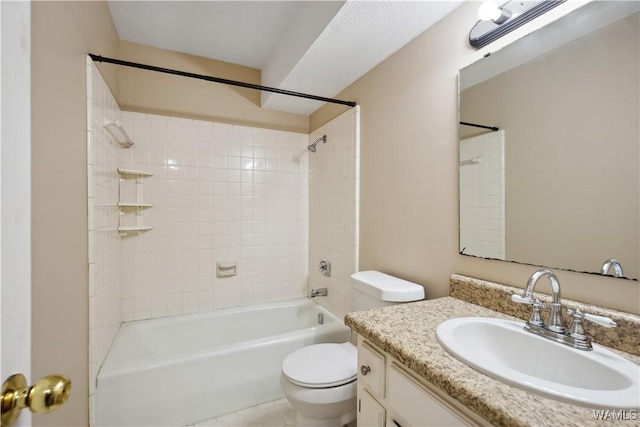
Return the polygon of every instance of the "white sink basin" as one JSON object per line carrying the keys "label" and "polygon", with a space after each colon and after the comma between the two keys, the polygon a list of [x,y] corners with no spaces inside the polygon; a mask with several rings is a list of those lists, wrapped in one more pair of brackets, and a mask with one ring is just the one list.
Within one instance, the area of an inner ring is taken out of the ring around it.
{"label": "white sink basin", "polygon": [[437,327],[436,334],[441,345],[455,357],[477,370],[506,383],[537,393],[574,404],[605,409],[636,409],[640,407],[640,367],[595,343],[591,351],[578,350],[524,331],[524,323],[492,318],[468,317],[451,319],[443,322]]}

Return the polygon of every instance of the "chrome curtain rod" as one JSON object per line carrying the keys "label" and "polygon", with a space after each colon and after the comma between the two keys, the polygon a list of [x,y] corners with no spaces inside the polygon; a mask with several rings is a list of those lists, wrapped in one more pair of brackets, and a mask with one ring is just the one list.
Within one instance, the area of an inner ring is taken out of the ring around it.
{"label": "chrome curtain rod", "polygon": [[461,125],[462,125],[480,128],[487,129],[493,131],[498,131],[499,129],[499,127],[488,126],[471,123],[467,122],[462,122],[462,121],[458,123]]}
{"label": "chrome curtain rod", "polygon": [[297,92],[237,81],[215,77],[175,70],[159,67],[100,56],[89,53],[88,55],[96,62],[102,62],[163,73],[198,79],[229,85],[276,93],[284,95],[297,97],[338,104],[354,107],[357,105],[356,102],[323,97]]}

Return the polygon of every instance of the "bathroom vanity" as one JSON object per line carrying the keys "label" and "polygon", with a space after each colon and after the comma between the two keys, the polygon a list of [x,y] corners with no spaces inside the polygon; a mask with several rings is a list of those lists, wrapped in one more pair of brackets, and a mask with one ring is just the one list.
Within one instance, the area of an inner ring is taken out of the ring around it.
{"label": "bathroom vanity", "polygon": [[377,347],[369,341],[359,336],[358,341],[358,427],[407,426],[459,426],[463,425],[474,426],[490,426],[490,424],[458,402],[429,383],[389,354]]}
{"label": "bathroom vanity", "polygon": [[[529,312],[521,306],[510,301],[510,293],[522,291],[515,288],[454,275],[451,280],[451,296],[437,299],[346,314],[345,321],[358,336],[358,426],[454,426],[467,425],[522,426],[593,426],[602,425],[603,420],[598,420],[593,408],[575,405],[526,391],[480,373],[451,355],[440,345],[436,337],[436,327],[449,318],[476,316],[522,321],[528,318]],[[606,332],[594,327],[587,332],[597,343],[640,366],[637,344],[640,328],[640,316],[602,309],[571,301],[565,301],[566,306],[610,316],[618,323],[618,327]],[[606,419],[606,425],[638,425],[639,419],[637,408],[618,412],[619,419]]]}

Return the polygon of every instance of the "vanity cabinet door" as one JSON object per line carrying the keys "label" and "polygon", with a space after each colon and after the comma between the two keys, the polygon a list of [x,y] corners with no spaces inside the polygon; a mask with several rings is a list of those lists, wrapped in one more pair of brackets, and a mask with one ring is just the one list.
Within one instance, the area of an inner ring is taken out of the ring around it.
{"label": "vanity cabinet door", "polygon": [[358,398],[357,427],[385,427],[386,419],[386,413],[385,408],[378,403],[366,390],[361,389],[361,392]]}
{"label": "vanity cabinet door", "polygon": [[357,382],[367,389],[376,397],[381,398],[385,398],[385,366],[386,360],[384,355],[363,340],[358,347],[358,375]]}
{"label": "vanity cabinet door", "polygon": [[389,407],[393,408],[393,412],[397,413],[403,427],[408,426],[419,426],[423,427],[434,426],[442,427],[449,426],[467,426],[472,424],[457,415],[456,410],[450,407],[422,384],[407,370],[396,363],[392,363],[389,372],[387,388]]}

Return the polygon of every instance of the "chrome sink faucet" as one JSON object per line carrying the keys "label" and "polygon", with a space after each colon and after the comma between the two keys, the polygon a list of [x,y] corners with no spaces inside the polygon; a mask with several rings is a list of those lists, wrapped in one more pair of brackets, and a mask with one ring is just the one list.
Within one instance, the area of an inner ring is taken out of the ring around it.
{"label": "chrome sink faucet", "polygon": [[[588,320],[608,328],[617,326],[614,321],[606,317],[583,313],[578,310],[569,310],[569,314],[573,316],[573,322],[567,333],[565,333],[561,302],[560,285],[557,276],[549,270],[542,269],[533,273],[528,280],[526,288],[522,296],[514,294],[510,297],[514,302],[532,305],[534,310],[523,328],[527,331],[535,334],[581,350],[592,350],[591,340],[583,333],[582,320]],[[546,305],[533,297],[533,292],[538,280],[543,277],[548,277],[552,287],[552,298],[551,309],[546,325],[541,319],[540,309]]]}
{"label": "chrome sink faucet", "polygon": [[[541,327],[545,326],[548,330],[559,333],[564,333],[564,324],[562,316],[561,294],[559,281],[556,275],[552,272],[544,268],[533,273],[528,280],[524,294],[522,296],[512,295],[512,300],[519,303],[523,303],[533,305],[535,318],[530,320],[533,325]],[[533,299],[533,292],[538,280],[543,277],[547,277],[551,283],[552,291],[552,304],[551,309],[546,326],[539,318],[539,309],[545,306],[539,301]]]}
{"label": "chrome sink faucet", "polygon": [[606,275],[608,274],[611,267],[613,267],[615,277],[624,277],[624,275],[622,267],[620,263],[615,259],[611,258],[611,259],[606,260],[603,264],[601,268],[601,274]]}

